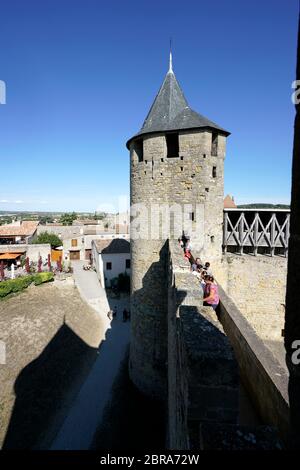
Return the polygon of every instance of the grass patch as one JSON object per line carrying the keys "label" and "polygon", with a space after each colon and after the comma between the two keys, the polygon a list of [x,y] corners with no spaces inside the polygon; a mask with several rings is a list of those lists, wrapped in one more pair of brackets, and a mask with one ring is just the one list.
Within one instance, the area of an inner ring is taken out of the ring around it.
{"label": "grass patch", "polygon": [[41,273],[37,273],[32,275],[25,276],[18,278],[0,282],[0,300],[10,294],[21,292],[31,284],[33,283],[37,286],[46,282],[50,282],[54,280],[54,275],[50,272],[45,272]]}

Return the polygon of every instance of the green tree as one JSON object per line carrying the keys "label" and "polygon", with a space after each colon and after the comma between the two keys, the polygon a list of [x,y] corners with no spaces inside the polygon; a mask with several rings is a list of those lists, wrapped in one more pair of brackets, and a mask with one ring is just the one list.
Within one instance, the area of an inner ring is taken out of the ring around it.
{"label": "green tree", "polygon": [[49,216],[41,216],[39,219],[39,221],[41,225],[45,225],[47,223],[53,223],[54,221],[53,217]]}
{"label": "green tree", "polygon": [[78,219],[77,218],[77,214],[74,212],[70,213],[65,213],[61,216],[59,221],[64,225],[72,225],[74,220]]}
{"label": "green tree", "polygon": [[62,245],[62,240],[55,234],[44,231],[46,232],[41,232],[33,242],[35,244],[49,244],[54,248],[59,246]]}

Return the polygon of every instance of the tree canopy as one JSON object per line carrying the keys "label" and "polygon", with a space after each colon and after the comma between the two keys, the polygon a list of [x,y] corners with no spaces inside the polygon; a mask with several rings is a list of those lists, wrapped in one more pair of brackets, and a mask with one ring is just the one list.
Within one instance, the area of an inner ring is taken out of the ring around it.
{"label": "tree canopy", "polygon": [[41,233],[34,239],[33,243],[36,244],[49,244],[54,248],[62,245],[62,240],[55,234],[54,234],[46,231]]}
{"label": "tree canopy", "polygon": [[77,218],[77,214],[74,212],[70,213],[65,213],[62,215],[61,216],[59,222],[66,226],[67,225],[72,225],[74,220],[78,219]]}

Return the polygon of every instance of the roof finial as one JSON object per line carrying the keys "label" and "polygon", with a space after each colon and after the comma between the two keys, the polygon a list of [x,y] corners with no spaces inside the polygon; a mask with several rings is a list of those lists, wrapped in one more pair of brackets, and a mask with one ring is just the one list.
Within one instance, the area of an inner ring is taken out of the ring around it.
{"label": "roof finial", "polygon": [[169,63],[169,69],[168,73],[173,73],[172,64],[172,40],[170,37],[170,48]]}

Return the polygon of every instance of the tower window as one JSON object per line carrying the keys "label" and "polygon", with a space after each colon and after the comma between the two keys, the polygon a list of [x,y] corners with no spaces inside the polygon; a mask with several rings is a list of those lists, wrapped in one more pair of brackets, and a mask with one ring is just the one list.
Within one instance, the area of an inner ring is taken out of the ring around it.
{"label": "tower window", "polygon": [[192,213],[189,213],[189,219],[192,221],[196,220],[195,219],[194,212],[190,212]]}
{"label": "tower window", "polygon": [[217,177],[217,170],[216,166],[213,166],[212,171],[212,177],[215,178]]}
{"label": "tower window", "polygon": [[135,142],[135,151],[138,157],[138,161],[141,162],[143,161],[143,141],[141,140]]}
{"label": "tower window", "polygon": [[106,265],[106,270],[112,270],[112,263],[111,262],[107,262]]}
{"label": "tower window", "polygon": [[166,134],[167,153],[167,157],[170,158],[174,158],[179,157],[179,144],[178,133],[169,133],[171,134]]}
{"label": "tower window", "polygon": [[216,133],[212,133],[211,151],[211,153],[212,156],[217,156],[218,152],[218,134]]}

